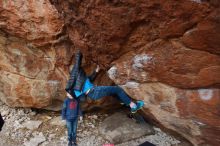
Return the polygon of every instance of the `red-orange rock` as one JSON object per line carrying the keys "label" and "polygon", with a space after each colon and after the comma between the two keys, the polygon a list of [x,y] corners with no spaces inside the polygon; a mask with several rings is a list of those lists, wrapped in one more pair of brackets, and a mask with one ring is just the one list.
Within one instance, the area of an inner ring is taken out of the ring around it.
{"label": "red-orange rock", "polygon": [[[123,57],[117,61],[115,68],[118,70],[110,69],[110,77],[115,80],[117,84],[125,83],[131,80],[136,81],[140,83],[149,82],[162,82],[168,84],[172,86],[183,88],[199,88],[213,86],[219,87],[220,79],[219,72],[220,74],[220,57],[217,55],[211,54],[207,52],[194,50],[189,49],[185,47],[180,43],[178,41],[174,40],[167,41],[157,40],[145,46],[137,52],[132,52],[128,53]],[[114,77],[114,75],[111,71],[116,71],[118,76]]]}
{"label": "red-orange rock", "polygon": [[[55,68],[56,59],[56,55],[55,50],[48,48],[45,54],[44,51],[34,47],[28,47],[25,41],[14,37],[7,37],[1,32],[0,41],[0,71],[1,75],[0,79],[1,87],[0,85],[1,96],[0,98],[10,106],[19,107],[34,107],[41,108],[50,105],[53,99],[62,101],[64,97],[63,96],[63,86],[65,86],[65,81],[67,78],[67,70],[68,68],[64,66],[65,62],[63,62],[63,65],[58,66]],[[63,53],[65,52],[63,49]]]}
{"label": "red-orange rock", "polygon": [[138,100],[145,100],[145,106],[144,110],[146,114],[167,128],[175,131],[182,135],[195,145],[209,144],[210,145],[216,145],[220,139],[218,135],[220,131],[218,128],[220,125],[220,113],[219,109],[220,103],[220,91],[219,87],[220,79],[220,57],[205,51],[194,50],[184,47],[178,40],[174,39],[169,41],[157,40],[147,45],[135,52],[130,52],[114,62],[114,66],[108,71],[109,77],[115,81],[115,83],[123,86],[130,96]]}
{"label": "red-orange rock", "polygon": [[216,54],[220,54],[220,31],[220,16],[219,18],[220,13],[220,9],[218,9],[209,14],[209,16],[203,20],[195,27],[188,31],[184,34],[182,39],[185,45],[188,47],[195,49],[208,51],[208,52]]}
{"label": "red-orange rock", "polygon": [[129,82],[123,86],[127,93],[136,99],[140,100],[144,100],[145,104],[143,111],[144,111],[146,115],[152,118],[168,129],[175,131],[189,140],[192,144],[197,145],[218,145],[220,128],[219,127],[220,113],[219,109],[220,103],[220,89],[213,88],[207,89],[195,89],[189,90],[176,88],[159,83],[144,83],[140,84],[136,82]]}
{"label": "red-orange rock", "polygon": [[[205,1],[201,0],[137,0],[113,0],[109,1],[99,0],[89,1],[67,0],[57,0],[27,1],[22,0],[18,1],[0,1],[0,74],[0,98],[10,106],[35,107],[39,108],[51,106],[53,109],[56,103],[59,107],[65,95],[64,88],[69,75],[69,69],[73,64],[75,48],[80,48],[84,55],[83,65],[88,73],[93,70],[96,64],[100,64],[103,71],[96,82],[102,85],[111,85],[112,81],[105,75],[105,71],[110,69],[110,76],[118,85],[125,84],[126,91],[135,99],[144,99],[146,103],[144,110],[146,115],[152,116],[158,123],[181,134],[195,145],[217,145],[219,141],[219,104],[220,72],[219,41],[220,37],[219,10],[220,4],[218,0]],[[105,106],[112,101],[107,98],[100,102]],[[95,104],[91,102],[84,105],[88,108]]]}
{"label": "red-orange rock", "polygon": [[8,0],[6,1],[2,0],[1,2],[0,0],[0,28],[11,35],[19,37],[24,39],[27,40],[32,43],[36,46],[40,46],[53,43],[53,41],[57,40],[57,35],[61,34],[62,33],[64,24],[62,19],[61,19],[60,15],[54,6],[50,4],[49,0],[45,0],[41,1],[32,0],[26,1],[27,0],[12,1]]}
{"label": "red-orange rock", "polygon": [[214,9],[209,3],[204,3],[200,1],[187,1],[183,0],[179,1],[167,0],[161,0],[155,1],[147,0],[139,0],[138,2],[130,0],[126,1],[97,1],[93,2],[87,1],[72,1],[52,0],[53,4],[57,7],[58,11],[66,14],[64,19],[68,26],[68,33],[71,40],[77,48],[79,46],[89,59],[97,63],[102,64],[103,67],[108,68],[110,63],[121,56],[126,52],[139,48],[159,38],[169,39],[170,38],[179,38],[188,30],[189,30],[209,15]]}

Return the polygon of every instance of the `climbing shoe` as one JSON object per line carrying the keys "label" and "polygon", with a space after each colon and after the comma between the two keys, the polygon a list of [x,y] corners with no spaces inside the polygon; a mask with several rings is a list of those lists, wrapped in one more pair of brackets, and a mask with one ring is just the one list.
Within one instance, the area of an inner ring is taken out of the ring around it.
{"label": "climbing shoe", "polygon": [[72,146],[77,146],[77,144],[78,143],[74,142],[73,141]]}
{"label": "climbing shoe", "polygon": [[134,113],[136,112],[144,106],[144,102],[140,100],[141,101],[137,101],[136,104],[137,105],[133,108],[131,108],[131,112]]}

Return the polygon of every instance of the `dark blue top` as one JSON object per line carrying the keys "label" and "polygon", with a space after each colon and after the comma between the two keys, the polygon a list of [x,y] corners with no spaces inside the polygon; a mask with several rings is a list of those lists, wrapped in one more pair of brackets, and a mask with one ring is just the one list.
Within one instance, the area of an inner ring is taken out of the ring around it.
{"label": "dark blue top", "polygon": [[81,117],[82,113],[79,106],[79,101],[74,99],[71,99],[67,97],[64,101],[62,111],[62,117],[63,121],[65,119],[69,121],[76,119],[80,114]]}

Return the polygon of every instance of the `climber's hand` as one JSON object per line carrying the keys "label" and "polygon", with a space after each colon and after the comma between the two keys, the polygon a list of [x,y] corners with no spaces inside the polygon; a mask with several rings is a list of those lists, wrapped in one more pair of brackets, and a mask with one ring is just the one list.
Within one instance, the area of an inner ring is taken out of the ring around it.
{"label": "climber's hand", "polygon": [[63,119],[61,121],[62,124],[66,125],[66,121],[67,120]]}
{"label": "climber's hand", "polygon": [[68,97],[71,99],[73,99],[72,95],[67,92],[66,96],[67,94],[67,98]]}
{"label": "climber's hand", "polygon": [[79,123],[82,123],[83,121],[83,116],[80,116],[79,119]]}
{"label": "climber's hand", "polygon": [[98,72],[100,71],[100,68],[98,64],[95,71]]}

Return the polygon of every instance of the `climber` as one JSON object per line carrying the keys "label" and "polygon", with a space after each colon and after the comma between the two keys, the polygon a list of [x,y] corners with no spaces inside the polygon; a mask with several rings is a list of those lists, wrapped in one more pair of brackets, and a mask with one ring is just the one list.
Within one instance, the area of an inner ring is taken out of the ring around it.
{"label": "climber", "polygon": [[1,131],[4,124],[4,121],[1,115],[1,112],[0,115],[0,131]]}
{"label": "climber", "polygon": [[96,86],[92,83],[100,69],[98,65],[97,67],[93,73],[89,76],[88,77],[81,66],[82,57],[82,53],[79,51],[78,50],[75,56],[75,64],[72,70],[71,70],[69,82],[68,80],[65,90],[73,96],[75,96],[80,99],[82,97],[86,96],[94,100],[97,100],[105,96],[117,96],[123,103],[131,108],[131,112],[134,113],[143,107],[144,103],[143,101],[132,102],[130,98],[124,91],[121,87],[117,86]]}

